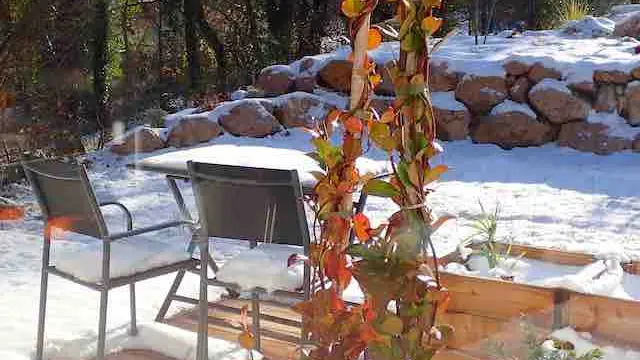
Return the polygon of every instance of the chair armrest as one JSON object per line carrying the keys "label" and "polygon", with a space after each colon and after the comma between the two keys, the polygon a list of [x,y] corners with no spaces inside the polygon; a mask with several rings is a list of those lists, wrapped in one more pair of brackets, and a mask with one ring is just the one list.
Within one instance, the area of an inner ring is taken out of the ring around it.
{"label": "chair armrest", "polygon": [[105,238],[106,241],[112,241],[124,238],[143,234],[160,230],[168,228],[175,227],[183,225],[188,225],[195,226],[197,222],[185,220],[176,220],[172,221],[165,222],[150,226],[131,230],[124,232],[112,234]]}
{"label": "chair armrest", "polygon": [[107,202],[103,202],[99,203],[99,207],[108,206],[115,206],[121,209],[124,213],[127,219],[127,231],[131,231],[133,228],[133,221],[131,212],[122,204],[118,202],[114,201],[105,201]]}

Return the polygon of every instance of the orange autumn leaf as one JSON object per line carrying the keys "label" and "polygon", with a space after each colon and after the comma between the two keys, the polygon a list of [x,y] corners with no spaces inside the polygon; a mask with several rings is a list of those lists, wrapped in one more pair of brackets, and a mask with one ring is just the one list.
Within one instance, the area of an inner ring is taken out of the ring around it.
{"label": "orange autumn leaf", "polygon": [[362,10],[363,9],[363,5],[361,1],[359,0],[343,0],[341,7],[342,13],[346,16],[350,18],[353,18],[358,16]]}
{"label": "orange autumn leaf", "polygon": [[371,227],[369,219],[362,213],[358,213],[353,217],[353,221],[354,231],[356,236],[359,240],[364,241],[369,240],[370,236],[369,231]]}
{"label": "orange autumn leaf", "polygon": [[395,115],[395,111],[393,107],[388,107],[383,113],[380,119],[380,122],[385,123],[390,123],[394,121],[396,116]]}
{"label": "orange autumn leaf", "polygon": [[0,204],[0,221],[9,221],[22,220],[24,217],[24,210],[22,207],[10,205],[6,205]]}
{"label": "orange autumn leaf", "polygon": [[441,18],[437,18],[433,16],[427,16],[422,22],[422,29],[429,35],[431,35],[435,33],[441,26],[443,21]]}
{"label": "orange autumn leaf", "polygon": [[440,8],[442,3],[442,0],[423,0],[424,4],[426,8]]}
{"label": "orange autumn leaf", "polygon": [[375,49],[381,44],[382,40],[382,35],[378,29],[372,28],[368,30],[368,41],[367,46],[368,50],[371,50]]}
{"label": "orange autumn leaf", "polygon": [[369,81],[374,89],[375,88],[382,82],[382,77],[378,74],[373,74],[369,76]]}
{"label": "orange autumn leaf", "polygon": [[343,112],[337,109],[332,109],[327,115],[326,119],[327,123],[332,123],[339,119]]}
{"label": "orange autumn leaf", "polygon": [[358,118],[354,116],[350,117],[344,121],[344,126],[347,131],[348,132],[354,134],[361,133],[363,129],[363,125],[362,121]]}

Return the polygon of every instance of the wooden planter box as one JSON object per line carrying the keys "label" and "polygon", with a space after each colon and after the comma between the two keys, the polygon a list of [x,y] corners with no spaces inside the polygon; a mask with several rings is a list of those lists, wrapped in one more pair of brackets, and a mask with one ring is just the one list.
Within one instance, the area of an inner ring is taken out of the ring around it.
{"label": "wooden planter box", "polygon": [[[441,274],[443,284],[448,288],[451,294],[451,301],[448,311],[440,318],[442,323],[449,323],[456,329],[455,338],[448,350],[437,356],[437,360],[481,360],[490,359],[487,344],[489,339],[506,343],[520,342],[522,333],[518,328],[523,314],[541,335],[548,335],[554,330],[570,326],[579,332],[590,332],[593,336],[592,341],[597,344],[640,349],[640,302],[579,293],[561,288],[549,288],[488,278],[453,274],[445,272]],[[593,256],[566,252],[513,245],[512,254],[525,253],[524,257],[557,264],[581,266],[597,261]],[[640,264],[636,263],[623,264],[626,272],[639,275]],[[451,261],[451,255],[441,259],[441,264]]]}

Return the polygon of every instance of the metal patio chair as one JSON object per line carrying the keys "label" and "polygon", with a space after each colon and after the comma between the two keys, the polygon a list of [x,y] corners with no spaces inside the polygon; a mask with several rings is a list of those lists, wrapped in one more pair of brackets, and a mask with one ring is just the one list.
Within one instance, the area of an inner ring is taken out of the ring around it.
{"label": "metal patio chair", "polygon": [[[279,170],[189,162],[188,166],[199,215],[200,233],[200,254],[208,251],[210,238],[221,238],[250,241],[250,247],[255,248],[259,242],[300,246],[302,251],[307,256],[310,238],[304,207],[302,190],[296,170]],[[237,289],[236,285],[218,281],[215,277],[207,279],[200,292],[201,296],[199,300],[186,298],[176,294],[184,275],[186,270],[180,270],[158,314],[156,321],[162,321],[172,301],[186,302],[199,305],[199,326],[207,326],[208,306],[216,307],[215,303],[209,304],[206,298],[206,285],[220,286],[230,289]],[[255,288],[252,292],[251,310],[253,331],[256,338],[256,347],[260,351],[260,317],[259,293]],[[305,264],[302,292],[278,291],[279,295],[289,295],[302,301],[310,298],[310,268]],[[200,273],[201,279],[207,277],[207,267],[211,268],[215,274],[218,270],[218,266],[210,256],[201,256]],[[207,354],[206,341],[200,341],[204,348],[198,349],[199,353]],[[269,320],[277,322],[279,318],[269,316]],[[199,333],[206,334],[206,329],[200,328]]]}
{"label": "metal patio chair", "polygon": [[[48,278],[50,273],[100,292],[100,302],[97,359],[102,360],[105,354],[107,307],[108,291],[114,288],[129,284],[130,294],[131,335],[137,335],[135,299],[135,282],[171,273],[180,269],[197,267],[197,259],[193,259],[187,250],[182,253],[174,248],[147,238],[126,239],[134,236],[182,225],[192,226],[192,223],[184,220],[170,221],[147,227],[134,229],[131,213],[124,205],[113,201],[99,203],[89,182],[86,171],[83,166],[48,160],[23,164],[24,171],[38,200],[45,221],[38,323],[36,360],[42,360],[43,354]],[[61,226],[67,231],[94,238],[97,246],[70,253],[73,264],[66,264],[62,261],[58,264],[51,264],[51,241],[53,229]],[[115,206],[122,210],[127,220],[127,230],[123,232],[109,233],[100,208],[104,206]],[[111,257],[113,250],[124,250],[128,256]],[[91,269],[78,269],[77,263],[93,265]],[[142,252],[136,253],[136,248]]]}

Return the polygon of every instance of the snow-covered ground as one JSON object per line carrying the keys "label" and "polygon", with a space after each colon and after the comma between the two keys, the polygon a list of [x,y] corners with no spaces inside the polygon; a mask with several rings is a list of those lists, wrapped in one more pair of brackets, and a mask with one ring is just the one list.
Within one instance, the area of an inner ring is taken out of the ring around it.
{"label": "snow-covered ground", "polygon": [[[471,220],[480,213],[479,200],[488,208],[499,202],[502,209],[498,236],[511,238],[516,242],[575,251],[598,252],[618,249],[633,258],[640,259],[640,156],[627,152],[604,157],[579,152],[554,145],[505,151],[492,145],[478,145],[464,141],[444,144],[445,151],[438,160],[451,166],[451,171],[435,187],[436,191],[429,200],[437,214],[449,213],[458,217],[439,230],[436,236],[438,247],[443,252],[452,249],[472,231],[468,227]],[[34,348],[35,341],[41,246],[41,222],[37,217],[37,207],[32,204],[27,220],[17,223],[0,223],[0,359],[26,359]],[[164,179],[160,175],[127,170],[124,165],[133,158],[119,159],[107,153],[91,155],[90,177],[100,200],[114,199],[122,202],[133,211],[135,226],[148,225],[177,217],[178,211]],[[48,306],[47,339],[70,339],[89,336],[97,327],[98,294],[52,275]],[[138,285],[138,316],[141,321],[152,320],[172,280],[171,275],[143,282]],[[312,150],[308,141],[310,134],[295,130],[291,135],[260,139],[235,138],[225,135],[214,143],[285,148],[306,151]],[[128,295],[125,287],[110,292],[108,329],[117,329],[128,322]],[[387,199],[370,198],[366,211],[374,223],[382,221],[396,209]],[[35,201],[25,184],[2,189],[20,201],[31,202]],[[188,235],[185,230],[164,231],[159,238],[182,247]],[[117,209],[104,208],[111,229],[124,225],[124,219]],[[83,244],[59,240],[53,243],[58,251],[67,251]],[[191,210],[195,209],[190,184],[180,184]],[[195,294],[196,278],[190,276],[181,291]],[[222,261],[227,254],[239,251],[238,246],[227,246],[216,257]],[[372,152],[366,156],[381,164],[386,160],[382,153]]]}

